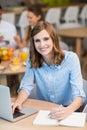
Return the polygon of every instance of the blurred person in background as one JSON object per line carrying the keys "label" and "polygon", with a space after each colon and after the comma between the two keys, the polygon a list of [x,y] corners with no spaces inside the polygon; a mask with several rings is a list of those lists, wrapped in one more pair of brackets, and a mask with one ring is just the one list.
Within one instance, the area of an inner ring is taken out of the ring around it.
{"label": "blurred person in background", "polygon": [[2,8],[0,4],[0,47],[10,47],[15,49],[16,47],[16,43],[14,39],[14,36],[17,35],[16,27],[12,24],[8,22],[3,20],[2,17]]}
{"label": "blurred person in background", "polygon": [[30,5],[32,6],[28,7],[27,20],[28,18],[29,25],[25,30],[25,38],[24,38],[22,42],[21,40],[20,35],[16,35],[14,38],[16,42],[18,47],[20,48],[29,47],[29,38],[30,40],[31,31],[36,24],[40,21],[44,20],[43,15],[43,13],[40,7],[37,6],[39,5],[32,5],[34,6]]}
{"label": "blurred person in background", "polygon": [[[31,33],[31,31],[36,24],[40,21],[44,21],[44,16],[42,11],[40,7],[41,6],[36,5],[32,5],[28,8],[28,12],[27,16],[29,24],[29,25],[25,30],[25,37],[23,41],[21,41],[21,39],[19,35],[16,35],[14,38],[16,42],[18,47],[21,48],[28,47],[29,49],[30,44],[29,46],[29,41]],[[60,45],[62,49],[67,50],[68,50],[68,46],[63,42],[60,41]]]}

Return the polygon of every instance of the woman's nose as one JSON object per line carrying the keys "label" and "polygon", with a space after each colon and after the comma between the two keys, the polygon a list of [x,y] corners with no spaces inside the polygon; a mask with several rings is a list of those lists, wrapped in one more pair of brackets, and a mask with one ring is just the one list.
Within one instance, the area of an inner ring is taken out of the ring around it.
{"label": "woman's nose", "polygon": [[43,46],[44,45],[44,41],[42,39],[40,42],[40,46]]}

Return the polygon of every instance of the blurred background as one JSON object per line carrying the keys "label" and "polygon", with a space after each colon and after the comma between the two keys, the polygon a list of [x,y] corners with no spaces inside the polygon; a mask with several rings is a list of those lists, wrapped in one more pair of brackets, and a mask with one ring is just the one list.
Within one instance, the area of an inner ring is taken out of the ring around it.
{"label": "blurred background", "polygon": [[39,4],[41,5],[44,4],[42,5],[47,4],[47,6],[59,6],[63,5],[61,6],[65,5],[74,4],[83,3],[87,3],[87,0],[0,0],[0,4],[4,9],[4,7],[15,6],[27,6],[29,4]]}
{"label": "blurred background", "polygon": [[[13,24],[16,28],[17,30],[17,34],[20,35],[21,40],[23,40],[26,26],[27,25],[29,24],[27,20],[27,7],[29,7],[31,5],[36,5],[40,6],[43,12],[45,20],[51,22],[54,26],[57,31],[64,27],[68,28],[73,28],[81,27],[86,29],[85,35],[82,37],[80,37],[81,42],[82,42],[81,46],[81,50],[80,52],[81,56],[80,59],[81,67],[83,78],[87,80],[87,32],[87,0],[0,0],[0,4],[2,8],[2,19]],[[8,86],[12,86],[13,85],[12,91],[14,90],[15,94],[20,83],[21,79],[23,76],[25,71],[26,65],[21,69],[21,66],[20,68],[19,73],[17,73],[18,69],[19,66],[15,66],[17,67],[17,71],[12,68],[12,73],[7,71],[7,75],[6,76],[5,69],[1,70],[0,71],[0,84],[8,85],[7,81],[11,82],[10,85]],[[76,37],[73,38],[73,35],[72,38],[66,37],[63,38],[59,37],[61,47],[66,50],[73,51],[75,52],[76,41]],[[9,79],[5,77],[8,75],[11,75],[11,77]],[[14,74],[12,82],[11,79],[11,78]],[[12,49],[10,49],[10,54],[12,51]],[[71,8],[71,11],[69,10],[70,11],[67,10]],[[16,60],[16,62],[19,62],[17,59]],[[23,72],[20,71],[21,70],[23,70]],[[79,31],[82,32],[82,30]],[[16,54],[18,54],[17,51]],[[8,67],[9,66],[5,67],[8,68]],[[6,80],[6,81],[4,80],[5,78]],[[65,13],[68,12],[70,13]],[[67,16],[65,15],[68,14]],[[5,61],[8,62],[10,61]],[[15,88],[14,86],[15,83]],[[57,14],[56,12],[57,10]],[[18,79],[19,77],[19,81]],[[73,8],[74,7],[76,8]],[[65,26],[66,25],[68,26]],[[6,66],[6,63],[5,64]],[[14,80],[15,79],[17,80]]]}

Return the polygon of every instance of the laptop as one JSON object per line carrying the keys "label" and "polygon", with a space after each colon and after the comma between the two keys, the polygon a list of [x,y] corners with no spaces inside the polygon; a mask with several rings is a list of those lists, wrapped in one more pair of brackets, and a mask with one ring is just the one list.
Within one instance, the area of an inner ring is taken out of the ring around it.
{"label": "laptop", "polygon": [[2,118],[9,121],[14,122],[29,116],[37,112],[37,110],[32,108],[23,106],[21,112],[17,111],[15,111],[13,115],[12,111],[11,100],[10,94],[10,90],[9,87],[2,85],[0,85],[0,118]]}

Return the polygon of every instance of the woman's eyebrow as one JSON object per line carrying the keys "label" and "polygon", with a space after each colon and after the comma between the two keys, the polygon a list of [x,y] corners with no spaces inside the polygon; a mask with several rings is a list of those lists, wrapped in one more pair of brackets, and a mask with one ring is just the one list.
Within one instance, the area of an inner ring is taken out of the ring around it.
{"label": "woman's eyebrow", "polygon": [[49,39],[49,37],[47,36],[45,37],[42,38],[44,39]]}

